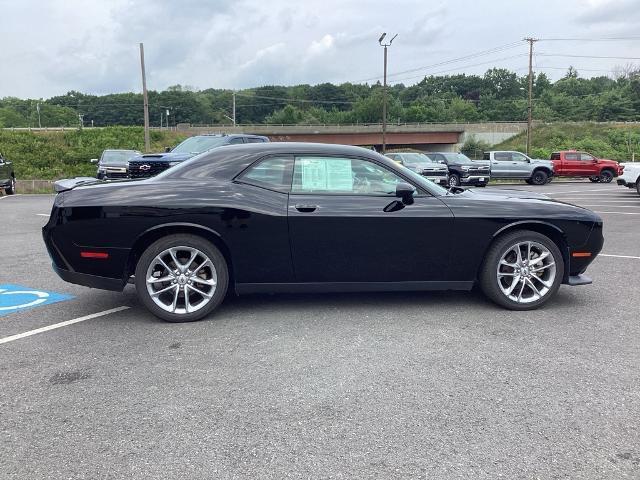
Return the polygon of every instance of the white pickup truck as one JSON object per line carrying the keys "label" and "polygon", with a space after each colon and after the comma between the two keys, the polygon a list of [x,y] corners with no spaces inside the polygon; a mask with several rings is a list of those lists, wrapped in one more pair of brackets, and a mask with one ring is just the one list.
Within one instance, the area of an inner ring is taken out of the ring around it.
{"label": "white pickup truck", "polygon": [[640,162],[638,163],[629,163],[621,164],[624,168],[622,175],[618,176],[617,181],[618,185],[624,186],[630,188],[635,188],[640,196]]}

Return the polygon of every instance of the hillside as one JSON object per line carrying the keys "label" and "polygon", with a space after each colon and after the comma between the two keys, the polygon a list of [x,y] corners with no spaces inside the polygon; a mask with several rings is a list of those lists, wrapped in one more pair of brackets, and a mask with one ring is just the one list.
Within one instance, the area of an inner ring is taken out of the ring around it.
{"label": "hillside", "polygon": [[[632,154],[635,150],[636,161],[640,161],[640,124],[608,124],[586,123],[553,123],[534,126],[532,141],[532,157],[548,159],[552,151],[571,149],[584,150],[602,158],[608,158],[620,161],[631,161]],[[526,150],[526,132],[494,146],[493,150]]]}
{"label": "hillside", "polygon": [[[90,129],[47,132],[12,131],[0,130],[0,152],[8,159],[14,162],[17,179],[56,179],[76,176],[95,175],[96,166],[90,163],[90,158],[98,158],[104,149],[116,148],[144,150],[144,131],[142,127],[110,127],[102,129]],[[175,132],[163,131],[151,131],[151,151],[163,151],[166,146],[174,146],[186,137]]]}

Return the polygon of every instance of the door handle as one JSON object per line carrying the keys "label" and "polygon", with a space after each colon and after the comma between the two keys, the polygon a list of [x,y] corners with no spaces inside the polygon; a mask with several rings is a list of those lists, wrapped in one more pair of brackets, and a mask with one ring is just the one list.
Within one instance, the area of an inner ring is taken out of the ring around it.
{"label": "door handle", "polygon": [[309,213],[313,212],[319,207],[316,205],[305,205],[297,204],[299,205],[295,205],[296,210],[300,211],[298,212]]}

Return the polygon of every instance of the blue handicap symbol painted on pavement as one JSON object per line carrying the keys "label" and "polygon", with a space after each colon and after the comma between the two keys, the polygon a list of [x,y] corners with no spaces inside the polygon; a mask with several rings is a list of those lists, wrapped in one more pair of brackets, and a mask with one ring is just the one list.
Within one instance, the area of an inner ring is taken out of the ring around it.
{"label": "blue handicap symbol painted on pavement", "polygon": [[74,296],[52,292],[37,290],[19,285],[7,284],[0,284],[0,316],[30,308],[36,307],[68,300]]}

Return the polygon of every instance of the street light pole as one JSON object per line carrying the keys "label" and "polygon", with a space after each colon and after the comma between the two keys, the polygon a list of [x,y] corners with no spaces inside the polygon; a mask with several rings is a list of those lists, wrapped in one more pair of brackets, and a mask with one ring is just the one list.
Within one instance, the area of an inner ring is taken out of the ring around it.
{"label": "street light pole", "polygon": [[386,140],[387,118],[387,52],[387,48],[391,45],[393,41],[397,36],[397,34],[392,37],[389,43],[383,43],[384,38],[386,37],[386,33],[383,33],[379,39],[379,44],[383,47],[384,51],[384,63],[383,86],[383,103],[382,126],[382,153],[385,154],[386,152]]}
{"label": "street light pole", "polygon": [[526,154],[530,156],[532,133],[532,107],[533,85],[533,69],[532,64],[533,50],[533,46],[537,39],[531,38],[525,38],[526,41],[529,42],[529,61],[528,84],[528,110],[527,127],[526,150]]}

